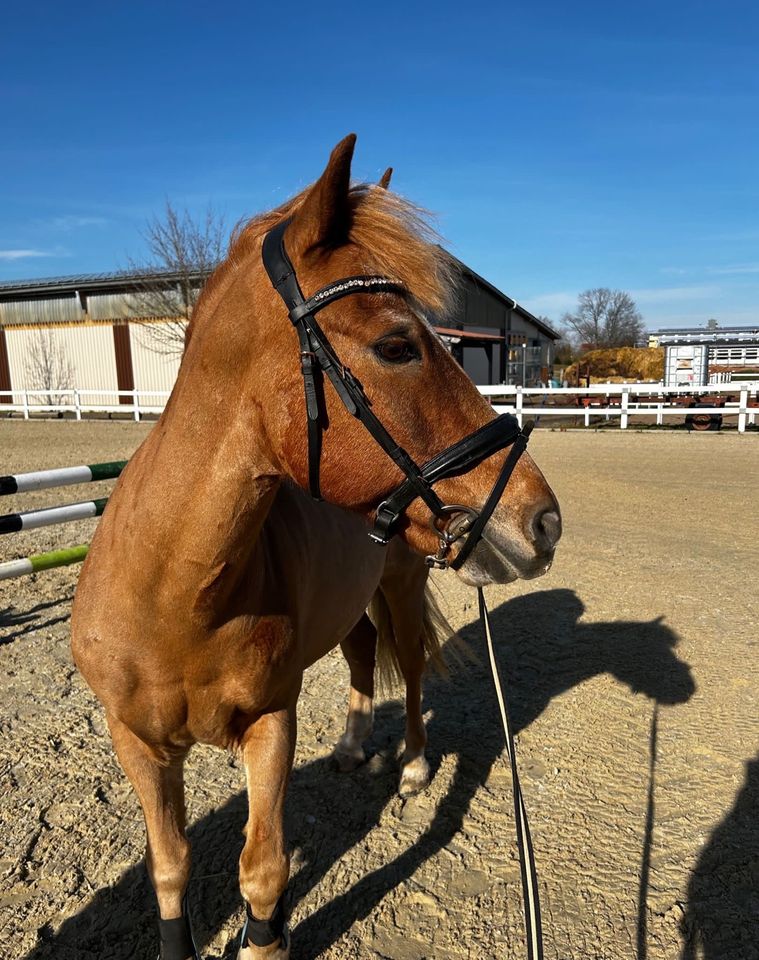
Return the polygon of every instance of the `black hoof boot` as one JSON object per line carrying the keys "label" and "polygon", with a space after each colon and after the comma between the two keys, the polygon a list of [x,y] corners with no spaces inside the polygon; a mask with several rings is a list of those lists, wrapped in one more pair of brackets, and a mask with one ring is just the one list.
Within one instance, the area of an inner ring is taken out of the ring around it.
{"label": "black hoof boot", "polygon": [[201,960],[194,942],[188,914],[184,911],[181,917],[168,920],[159,919],[160,949],[159,960]]}
{"label": "black hoof boot", "polygon": [[254,917],[249,904],[246,904],[246,920],[242,931],[240,945],[241,953],[251,947],[267,947],[279,942],[280,950],[276,953],[276,957],[289,957],[289,933],[287,923],[288,912],[285,906],[287,891],[285,891],[280,898],[271,917],[267,920],[260,920]]}

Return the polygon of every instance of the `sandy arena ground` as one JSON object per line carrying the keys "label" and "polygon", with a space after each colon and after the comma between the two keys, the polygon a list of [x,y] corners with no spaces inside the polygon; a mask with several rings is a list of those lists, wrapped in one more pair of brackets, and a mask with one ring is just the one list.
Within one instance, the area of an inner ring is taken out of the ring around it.
{"label": "sandy arena ground", "polygon": [[[539,869],[547,960],[751,960],[759,957],[759,674],[757,574],[759,555],[759,437],[715,434],[543,432],[536,433],[530,447],[562,503],[566,532],[553,569],[544,579],[489,591],[495,632],[519,739],[519,758]],[[289,799],[289,835],[293,848],[293,960],[309,958],[522,958],[524,951],[509,775],[472,592],[448,573],[437,577],[447,614],[476,652],[479,662],[456,670],[450,681],[428,680],[425,704],[435,781],[425,793],[404,802],[394,794],[403,718],[398,698],[379,703],[369,763],[350,776],[331,771],[327,758],[343,724],[348,670],[334,653],[308,671],[300,704],[300,739]],[[100,707],[72,666],[68,645],[68,618],[78,567],[0,583],[0,652],[3,688],[0,721],[0,957],[30,960],[153,960],[157,952],[153,900],[142,861],[143,824],[137,803],[112,754]],[[190,898],[203,957],[233,960],[242,914],[235,876],[245,812],[242,768],[221,752],[197,747],[189,761],[187,792],[195,862]],[[151,427],[129,423],[1,422],[0,474],[127,457]],[[0,560],[87,540],[91,521],[2,538]],[[5,499],[4,510],[82,500],[97,491],[92,485]]]}

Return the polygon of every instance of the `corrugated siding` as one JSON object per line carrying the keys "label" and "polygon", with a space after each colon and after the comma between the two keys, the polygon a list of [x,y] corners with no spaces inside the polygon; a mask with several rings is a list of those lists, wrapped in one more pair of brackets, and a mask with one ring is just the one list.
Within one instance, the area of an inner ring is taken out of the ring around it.
{"label": "corrugated siding", "polygon": [[[50,327],[54,349],[71,364],[73,386],[98,390],[117,390],[117,381],[112,329],[110,325],[94,326],[93,325]],[[6,339],[13,389],[40,389],[42,385],[31,382],[27,369],[29,357],[38,349],[37,342],[38,330],[7,328]],[[83,396],[83,402],[94,401],[94,397]]]}
{"label": "corrugated siding", "polygon": [[459,291],[460,308],[457,312],[456,320],[460,318],[467,326],[475,326],[499,329],[506,326],[509,311],[508,307],[488,290],[472,283],[465,283]]}
{"label": "corrugated siding", "polygon": [[132,292],[100,294],[87,294],[87,313],[93,320],[126,319],[132,317],[152,317],[158,312],[164,312],[162,308],[167,304],[174,301],[179,302],[178,297],[169,292],[162,293],[160,299],[151,299],[150,294],[143,294],[137,290]]}
{"label": "corrugated siding", "polygon": [[7,327],[18,324],[50,324],[83,320],[83,315],[78,299],[75,294],[71,294],[49,299],[32,299],[0,303],[0,322]]}
{"label": "corrugated siding", "polygon": [[[135,389],[142,391],[171,391],[175,382],[181,359],[180,355],[162,353],[157,349],[158,343],[151,335],[149,326],[140,324],[130,324],[131,350],[135,384]],[[151,403],[150,397],[146,402]]]}

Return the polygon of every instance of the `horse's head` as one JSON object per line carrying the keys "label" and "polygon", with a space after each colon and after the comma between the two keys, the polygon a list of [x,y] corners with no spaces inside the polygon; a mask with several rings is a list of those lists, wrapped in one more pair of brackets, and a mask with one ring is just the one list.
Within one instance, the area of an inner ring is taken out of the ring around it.
{"label": "horse's head", "polygon": [[[306,298],[327,284],[357,275],[382,274],[406,291],[359,293],[333,302],[319,313],[319,323],[338,359],[362,385],[373,414],[419,466],[494,419],[493,411],[432,329],[428,317],[443,315],[450,303],[454,289],[451,260],[437,244],[416,208],[385,189],[386,185],[350,187],[350,168],[355,139],[352,135],[337,145],[322,176],[313,186],[275,212],[255,219],[243,230],[230,255],[238,277],[224,298],[237,315],[257,315],[249,330],[254,343],[258,423],[276,467],[308,489],[308,447],[299,343],[282,302],[263,270],[261,251],[264,234],[289,217],[283,243]],[[519,460],[481,540],[459,572],[467,582],[479,584],[538,576],[548,569],[561,528],[558,505],[543,476],[526,453]],[[325,377],[326,414],[320,463],[320,481],[323,498],[369,517],[405,477],[366,429],[347,410]],[[437,482],[434,489],[443,502],[478,510],[487,499],[509,452],[508,447],[463,472]],[[417,552],[434,553],[439,539],[430,525],[430,508],[418,498],[405,511],[398,532]]]}

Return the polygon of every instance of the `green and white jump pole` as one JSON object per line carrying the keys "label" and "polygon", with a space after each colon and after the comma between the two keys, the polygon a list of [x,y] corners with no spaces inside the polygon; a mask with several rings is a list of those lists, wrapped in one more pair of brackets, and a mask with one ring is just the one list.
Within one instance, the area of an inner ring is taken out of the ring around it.
{"label": "green and white jump pole", "polygon": [[128,461],[114,461],[110,462],[53,469],[0,477],[0,496],[20,493],[74,484],[99,481],[118,477]]}
{"label": "green and white jump pole", "polygon": [[[38,471],[0,477],[0,496],[17,494],[63,486],[114,479],[119,476],[128,461],[123,460]],[[0,535],[101,516],[108,498],[99,498],[88,501],[0,516]],[[10,579],[24,575],[80,562],[86,557],[89,547],[85,544],[0,563],[0,580]]]}
{"label": "green and white jump pole", "polygon": [[52,525],[100,516],[104,509],[108,498],[97,498],[99,499],[20,513],[13,513],[0,516],[0,535],[44,527]]}
{"label": "green and white jump pole", "polygon": [[76,563],[83,561],[89,549],[87,544],[31,556],[26,558],[0,563],[0,580],[9,579],[45,570]]}

